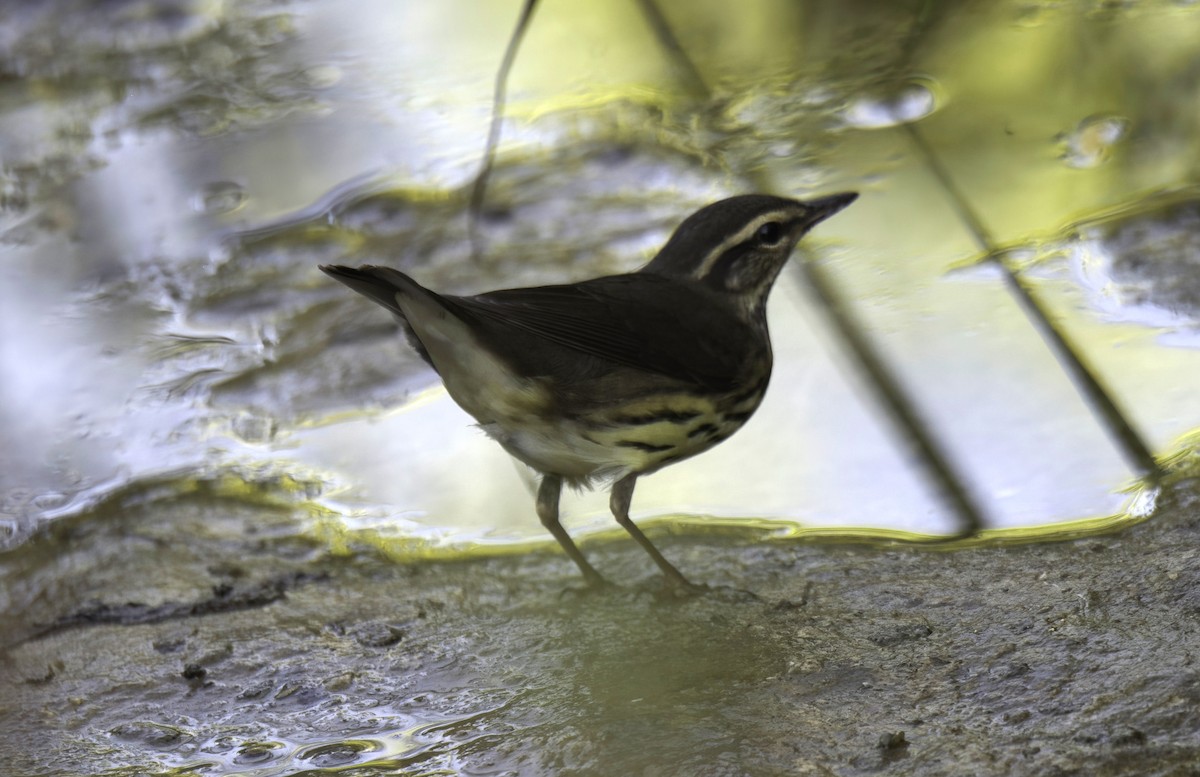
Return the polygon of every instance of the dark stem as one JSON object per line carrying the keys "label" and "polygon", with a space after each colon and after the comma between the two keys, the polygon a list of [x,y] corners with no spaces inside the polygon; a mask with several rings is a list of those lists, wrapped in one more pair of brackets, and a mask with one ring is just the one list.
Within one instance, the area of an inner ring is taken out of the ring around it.
{"label": "dark stem", "polygon": [[484,157],[480,171],[474,181],[468,206],[468,231],[474,260],[478,261],[481,251],[479,224],[488,181],[493,168],[496,149],[499,139],[505,104],[507,80],[523,37],[529,26],[537,0],[525,0],[521,13],[509,41],[495,80],[491,121],[486,141]]}
{"label": "dark stem", "polygon": [[865,374],[876,398],[916,452],[924,469],[935,483],[944,500],[957,516],[960,527],[954,538],[973,536],[985,527],[982,512],[963,485],[964,481],[928,431],[928,427],[864,334],[861,327],[853,320],[825,277],[821,268],[812,259],[802,259],[797,264],[832,326]]}
{"label": "dark stem", "polygon": [[948,194],[951,202],[985,256],[983,261],[988,261],[1000,270],[1006,287],[1035,329],[1046,343],[1083,398],[1109,434],[1130,467],[1141,476],[1152,481],[1159,479],[1163,472],[1149,448],[1079,351],[1054,323],[1031,289],[1023,283],[1017,273],[1007,261],[1005,253],[997,248],[993,239],[922,135],[913,124],[906,124],[906,128],[915,146],[932,173]]}
{"label": "dark stem", "polygon": [[659,43],[671,58],[690,91],[696,96],[706,98],[711,96],[711,91],[699,70],[680,43],[663,13],[655,0],[639,0],[639,5]]}

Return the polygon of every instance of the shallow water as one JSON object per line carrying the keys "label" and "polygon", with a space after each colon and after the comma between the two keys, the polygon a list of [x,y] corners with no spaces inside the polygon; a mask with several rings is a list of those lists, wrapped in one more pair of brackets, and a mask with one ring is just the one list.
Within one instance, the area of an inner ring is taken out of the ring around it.
{"label": "shallow water", "polygon": [[[416,6],[363,3],[350,13],[321,4],[124,3],[106,10],[63,3],[6,10],[5,229],[3,438],[4,516],[8,544],[19,543],[41,522],[84,513],[112,490],[224,472],[302,480],[314,501],[358,526],[443,542],[492,545],[543,537],[530,506],[531,478],[474,428],[397,336],[388,318],[317,274],[317,262],[389,261],[438,289],[461,291],[580,278],[638,267],[689,210],[768,175],[784,193],[861,189],[864,197],[807,241],[963,474],[991,526],[1015,527],[1122,512],[1132,475],[992,271],[968,268],[979,248],[898,123],[914,119],[999,242],[1028,257],[1026,277],[1159,455],[1196,424],[1194,196],[1181,188],[1195,169],[1185,69],[1194,66],[1195,11],[1165,2],[1112,11],[1000,4],[918,20],[882,15],[852,30],[834,10],[786,15],[793,34],[749,42],[778,6],[763,2],[717,49],[692,52],[716,95],[702,104],[673,92],[679,80],[634,11],[540,9],[512,76],[509,118],[489,202],[484,263],[468,260],[461,187],[475,173],[494,64],[512,16],[502,3],[459,19]],[[634,500],[637,515],[707,515],[938,533],[954,524],[835,341],[796,275],[782,279],[769,310],[778,364],[764,408],[731,443],[643,481]],[[569,497],[566,520],[575,530],[609,526],[604,495]],[[705,14],[677,22],[685,39],[718,22]],[[851,40],[859,58],[836,56],[834,42]],[[80,35],[67,57],[52,56],[67,35]]]}
{"label": "shallow water", "polygon": [[[991,526],[1018,540],[1081,530],[1078,519],[1145,516],[1153,500],[1020,311],[900,121],[914,121],[991,233],[1157,454],[1173,466],[1195,466],[1200,378],[1196,81],[1200,11],[1187,2],[930,4],[917,16],[893,3],[745,4],[662,5],[712,93],[699,98],[631,4],[542,4],[512,73],[508,119],[488,200],[483,261],[470,260],[463,191],[478,168],[494,74],[519,3],[125,1],[10,3],[0,10],[0,394],[0,610],[8,640],[33,638],[56,620],[131,601],[142,618],[265,575],[292,582],[341,563],[387,578],[373,562],[528,552],[548,542],[532,511],[532,477],[470,425],[382,312],[317,272],[318,262],[393,263],[438,290],[464,292],[583,278],[639,267],[687,213],[714,199],[771,183],[782,194],[860,190],[861,199],[806,240],[803,257],[820,263],[956,465]],[[360,774],[485,768],[484,753],[517,724],[530,740],[509,739],[495,770],[562,771],[546,754],[572,739],[560,729],[540,740],[546,701],[567,705],[575,688],[595,702],[578,716],[638,742],[653,732],[662,762],[731,759],[720,711],[743,677],[790,671],[738,629],[636,600],[545,636],[540,661],[522,672],[499,660],[487,682],[460,667],[452,643],[419,645],[386,665],[353,663],[364,648],[384,650],[401,615],[325,624],[327,613],[356,607],[322,587],[267,617],[250,610],[224,637],[241,648],[230,687],[249,694],[172,716],[138,673],[156,661],[220,662],[221,642],[125,642],[114,628],[104,644],[130,661],[116,697],[89,701],[83,682],[73,714],[86,764],[201,767],[214,774],[281,774],[356,766]],[[769,309],[777,365],[764,407],[740,433],[719,448],[641,481],[633,510],[657,531],[738,541],[843,533],[880,539],[951,532],[956,524],[836,339],[797,271],[782,276]],[[680,709],[654,706],[662,688],[684,680],[637,656],[644,636],[710,681]],[[605,494],[566,495],[566,524],[577,533],[612,531]],[[532,610],[556,611],[561,580],[537,561]],[[330,673],[316,686],[284,677],[317,642]],[[498,652],[517,640],[477,601],[480,630],[496,627]],[[507,601],[529,581],[515,578],[480,594]],[[716,566],[714,582],[737,587],[742,568]],[[732,709],[755,708],[759,687]]]}

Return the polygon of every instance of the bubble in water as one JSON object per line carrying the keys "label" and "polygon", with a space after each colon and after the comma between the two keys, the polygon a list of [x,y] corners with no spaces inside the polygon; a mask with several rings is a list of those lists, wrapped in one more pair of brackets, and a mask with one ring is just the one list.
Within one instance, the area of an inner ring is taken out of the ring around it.
{"label": "bubble in water", "polygon": [[885,95],[869,95],[860,97],[851,102],[843,112],[843,119],[850,126],[866,129],[891,127],[916,121],[933,113],[938,107],[937,91],[933,82],[925,79],[915,79],[902,84],[895,92]]}
{"label": "bubble in water", "polygon": [[312,747],[296,755],[301,760],[307,760],[318,766],[340,766],[358,761],[363,753],[370,752],[378,749],[377,745],[371,741],[361,740],[350,740],[346,741]]}
{"label": "bubble in water", "polygon": [[69,497],[65,494],[57,492],[48,492],[35,497],[32,501],[32,505],[37,509],[42,511],[58,509],[64,505],[69,501]]}
{"label": "bubble in water", "polygon": [[238,183],[230,181],[219,181],[206,184],[196,195],[193,202],[193,206],[196,211],[208,215],[217,215],[231,213],[242,207],[246,200],[245,187]]}
{"label": "bubble in water", "polygon": [[264,743],[248,743],[243,745],[233,759],[233,763],[240,765],[257,765],[272,761],[280,754],[276,751],[282,746],[278,743],[268,742]]}
{"label": "bubble in water", "polygon": [[1130,120],[1114,115],[1096,115],[1085,118],[1072,132],[1059,135],[1057,139],[1062,149],[1060,156],[1069,167],[1083,169],[1095,167],[1106,161],[1111,156],[1112,148],[1127,135]]}
{"label": "bubble in water", "polygon": [[181,729],[163,724],[137,721],[120,724],[108,732],[111,736],[121,741],[144,745],[161,750],[170,750],[192,740],[192,735]]}
{"label": "bubble in water", "polygon": [[231,431],[246,443],[267,443],[273,441],[278,431],[276,421],[271,418],[246,412],[239,414],[231,420]]}

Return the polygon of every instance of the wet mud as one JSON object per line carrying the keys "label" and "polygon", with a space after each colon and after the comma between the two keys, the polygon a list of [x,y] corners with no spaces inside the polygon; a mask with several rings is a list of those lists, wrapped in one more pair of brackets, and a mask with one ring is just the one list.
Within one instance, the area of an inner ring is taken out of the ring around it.
{"label": "wet mud", "polygon": [[281,531],[287,513],[201,491],[112,511],[75,532],[65,525],[2,560],[10,603],[20,595],[30,606],[6,611],[0,688],[1,758],[13,774],[701,774],[1186,774],[1200,758],[1200,557],[1200,500],[1194,478],[1167,489],[1157,518],[1119,533],[1052,543],[937,551],[926,547],[787,542],[656,533],[660,548],[712,591],[694,597],[675,597],[632,541],[594,539],[583,547],[619,587],[585,590],[568,560],[548,544],[533,551],[460,561],[397,561],[383,548],[348,535],[339,546]]}

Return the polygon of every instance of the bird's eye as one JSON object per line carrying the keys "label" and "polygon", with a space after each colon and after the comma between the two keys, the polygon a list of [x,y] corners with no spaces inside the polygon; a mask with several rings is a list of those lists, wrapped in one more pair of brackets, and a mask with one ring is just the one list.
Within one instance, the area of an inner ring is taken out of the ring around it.
{"label": "bird's eye", "polygon": [[761,245],[772,246],[778,244],[784,235],[784,230],[783,225],[778,222],[767,222],[759,227],[755,234],[756,239]]}

